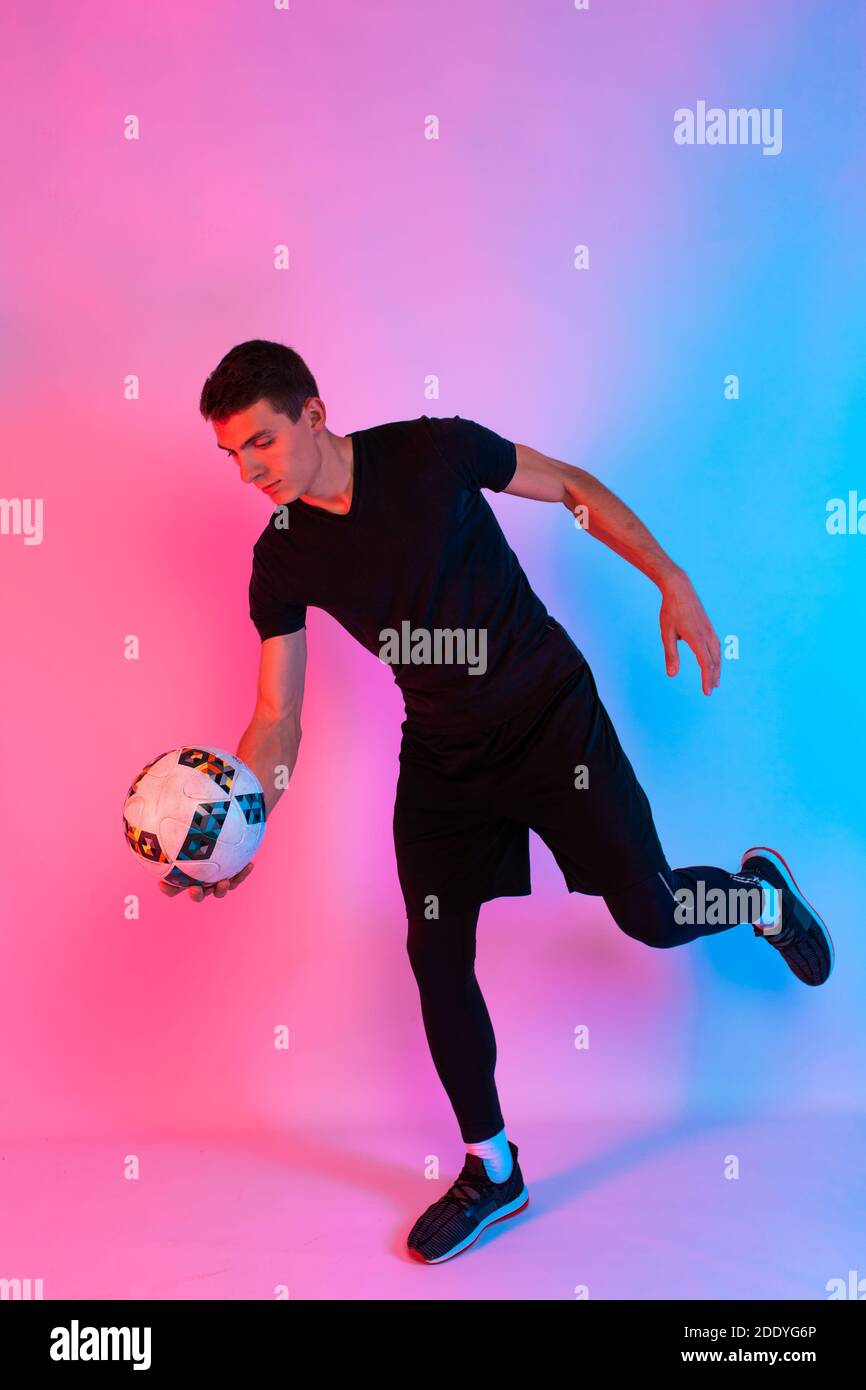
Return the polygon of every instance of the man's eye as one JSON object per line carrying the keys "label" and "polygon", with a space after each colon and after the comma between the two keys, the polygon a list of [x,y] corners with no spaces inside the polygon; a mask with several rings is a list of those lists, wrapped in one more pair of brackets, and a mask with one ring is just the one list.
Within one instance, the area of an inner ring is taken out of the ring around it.
{"label": "man's eye", "polygon": [[263,442],[257,443],[256,448],[265,448],[270,447],[273,441],[265,441]]}

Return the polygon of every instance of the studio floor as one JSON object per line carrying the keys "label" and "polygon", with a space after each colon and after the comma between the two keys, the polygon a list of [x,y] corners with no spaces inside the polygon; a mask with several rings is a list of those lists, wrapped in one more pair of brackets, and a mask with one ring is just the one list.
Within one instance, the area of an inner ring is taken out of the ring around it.
{"label": "studio floor", "polygon": [[[379,1128],[324,1132],[316,1129],[183,1139],[32,1140],[4,1144],[0,1153],[0,1278],[41,1279],[44,1299],[272,1300],[283,1286],[292,1300],[512,1299],[531,1300],[617,1299],[828,1299],[833,1279],[866,1297],[866,1209],[862,1188],[866,1159],[866,1117],[828,1114],[773,1118],[689,1119],[659,1127],[605,1119],[565,1124],[526,1122],[513,1133],[531,1200],[524,1214],[486,1232],[470,1250],[441,1266],[422,1266],[407,1258],[404,1241],[413,1220],[455,1178],[464,1154],[458,1138],[449,1134],[439,1143],[440,1180],[424,1177],[431,1136]],[[128,1154],[139,1160],[139,1177],[124,1177]]]}

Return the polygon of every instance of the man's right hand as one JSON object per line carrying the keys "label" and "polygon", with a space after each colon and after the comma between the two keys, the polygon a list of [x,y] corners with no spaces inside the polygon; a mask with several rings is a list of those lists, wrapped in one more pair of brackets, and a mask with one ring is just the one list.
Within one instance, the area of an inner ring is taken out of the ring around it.
{"label": "man's right hand", "polygon": [[198,884],[185,888],[181,885],[168,884],[165,880],[159,880],[159,889],[172,898],[181,892],[188,891],[193,901],[201,901],[205,896],[212,895],[219,898],[225,897],[229,890],[236,888],[252,871],[254,865],[252,861],[232,877],[221,880],[213,884]]}

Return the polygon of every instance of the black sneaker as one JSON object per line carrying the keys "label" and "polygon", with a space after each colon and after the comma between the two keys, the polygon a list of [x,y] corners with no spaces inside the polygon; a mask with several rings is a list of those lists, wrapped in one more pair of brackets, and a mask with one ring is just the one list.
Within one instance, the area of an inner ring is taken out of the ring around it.
{"label": "black sneaker", "polygon": [[470,1246],[488,1226],[515,1215],[526,1207],[529,1199],[517,1159],[518,1148],[508,1140],[513,1159],[512,1172],[506,1180],[497,1184],[489,1178],[483,1160],[477,1155],[467,1154],[463,1169],[451,1188],[418,1218],[407,1238],[407,1247],[411,1257],[424,1263],[440,1263],[457,1255]]}
{"label": "black sneaker", "polygon": [[781,892],[782,924],[779,932],[767,935],[761,925],[753,924],[754,935],[761,936],[779,952],[797,978],[809,985],[816,986],[826,982],[833,969],[835,954],[832,938],[823,921],[802,895],[787,864],[778,852],[764,846],[757,846],[745,851],[741,863],[741,872],[759,877]]}

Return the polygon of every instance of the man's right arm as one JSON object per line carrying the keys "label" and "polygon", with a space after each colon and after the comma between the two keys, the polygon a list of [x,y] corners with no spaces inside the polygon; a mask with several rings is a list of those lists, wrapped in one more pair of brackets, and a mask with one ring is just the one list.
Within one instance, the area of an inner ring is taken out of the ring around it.
{"label": "man's right arm", "polygon": [[307,652],[305,627],[295,632],[268,638],[262,642],[256,704],[252,718],[237,747],[237,756],[256,773],[263,789],[268,817],[285,789],[284,784],[291,776],[297,759],[302,730],[301,719]]}
{"label": "man's right arm", "polygon": [[[261,649],[257,699],[253,716],[238,745],[237,754],[256,774],[262,786],[267,817],[286,788],[275,785],[290,778],[296,762],[301,735],[301,712],[306,664],[306,631],[302,628],[293,633],[271,637],[263,641]],[[170,898],[185,890],[195,902],[210,896],[222,898],[248,877],[254,867],[251,861],[233,877],[213,884],[194,884],[185,889],[160,879],[158,887]]]}

